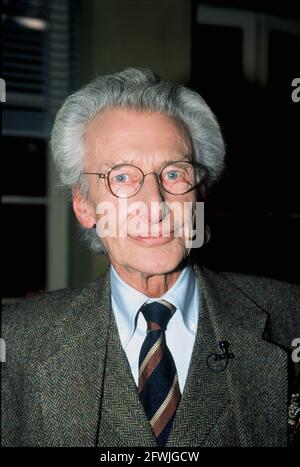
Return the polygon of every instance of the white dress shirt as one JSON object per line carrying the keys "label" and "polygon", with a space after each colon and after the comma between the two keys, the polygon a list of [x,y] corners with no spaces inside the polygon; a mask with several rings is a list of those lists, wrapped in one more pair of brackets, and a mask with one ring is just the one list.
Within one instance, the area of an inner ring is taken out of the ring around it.
{"label": "white dress shirt", "polygon": [[173,285],[162,297],[156,298],[150,298],[127,284],[119,276],[112,265],[110,269],[112,308],[115,316],[122,346],[126,354],[136,385],[138,386],[138,374],[139,370],[138,365],[140,350],[146,335],[147,325],[144,316],[139,311],[143,304],[163,299],[171,303],[176,307],[176,311],[169,322],[166,331],[166,341],[174,359],[178,375],[180,389],[182,394],[184,388],[187,376],[197,329],[198,315],[200,296],[198,283],[192,267],[188,265],[182,271],[176,282]]}

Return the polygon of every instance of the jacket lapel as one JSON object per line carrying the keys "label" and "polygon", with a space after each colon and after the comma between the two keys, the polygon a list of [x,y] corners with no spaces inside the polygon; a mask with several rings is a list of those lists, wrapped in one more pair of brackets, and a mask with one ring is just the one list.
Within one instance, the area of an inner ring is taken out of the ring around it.
{"label": "jacket lapel", "polygon": [[213,425],[225,409],[228,403],[229,395],[224,372],[219,372],[211,371],[207,365],[207,357],[211,354],[216,353],[218,342],[215,330],[209,316],[206,303],[202,293],[202,299],[200,300],[198,324],[196,337],[186,384],[182,395],[182,399],[178,408],[172,432],[169,438],[167,446],[198,446],[202,444],[210,431]]}
{"label": "jacket lapel", "polygon": [[64,326],[58,343],[52,347],[44,349],[44,355],[40,364],[32,369],[34,384],[38,381],[42,416],[44,421],[44,429],[42,445],[59,446],[140,446],[156,446],[156,441],[139,400],[136,386],[125,354],[121,346],[116,323],[111,308],[109,270],[104,277],[102,287],[98,281],[93,283],[78,296],[70,306],[70,321]]}
{"label": "jacket lapel", "polygon": [[[169,445],[191,445],[224,446],[228,445],[247,446],[286,446],[287,434],[286,412],[287,402],[287,359],[286,352],[277,346],[263,339],[263,335],[267,324],[267,315],[241,291],[234,286],[226,278],[202,268],[197,272],[201,293],[200,310],[197,335],[186,387],[173,431],[169,440]],[[223,372],[213,373],[206,365],[206,357],[214,352],[221,353],[217,343],[223,340],[229,341],[230,346],[229,351],[234,353],[235,358],[229,360],[227,368]]]}
{"label": "jacket lapel", "polygon": [[156,440],[153,434],[139,399],[137,390],[126,355],[121,345],[116,323],[113,314],[110,325],[110,333],[104,380],[103,402],[101,409],[101,417],[98,442],[98,446],[157,446]]}

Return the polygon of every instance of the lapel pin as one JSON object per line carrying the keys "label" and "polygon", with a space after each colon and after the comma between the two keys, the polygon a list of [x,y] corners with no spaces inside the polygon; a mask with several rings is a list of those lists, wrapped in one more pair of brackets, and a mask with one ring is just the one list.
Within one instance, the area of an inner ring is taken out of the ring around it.
{"label": "lapel pin", "polygon": [[235,357],[234,353],[230,352],[229,351],[229,347],[230,345],[228,341],[223,341],[219,342],[219,348],[220,348],[222,353],[213,353],[209,355],[208,356],[206,360],[207,367],[212,371],[215,372],[221,372],[225,371],[228,365],[229,361],[229,359],[231,359],[235,358]]}

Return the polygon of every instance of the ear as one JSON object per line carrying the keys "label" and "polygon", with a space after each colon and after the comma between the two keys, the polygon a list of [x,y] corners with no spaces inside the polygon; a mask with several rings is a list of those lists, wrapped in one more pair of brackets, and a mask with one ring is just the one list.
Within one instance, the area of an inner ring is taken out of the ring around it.
{"label": "ear", "polygon": [[76,216],[81,225],[87,228],[92,228],[96,223],[95,216],[95,212],[92,206],[88,200],[83,196],[80,190],[76,187],[74,187],[72,192],[72,196],[73,208]]}

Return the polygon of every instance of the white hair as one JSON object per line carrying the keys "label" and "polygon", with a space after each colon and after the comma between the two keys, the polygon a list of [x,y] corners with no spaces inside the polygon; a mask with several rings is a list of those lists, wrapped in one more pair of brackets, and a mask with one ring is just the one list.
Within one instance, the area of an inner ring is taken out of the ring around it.
{"label": "white hair", "polygon": [[[68,97],[58,112],[54,124],[51,137],[51,146],[54,161],[61,179],[62,186],[71,192],[73,186],[77,186],[86,197],[88,190],[88,180],[86,176],[81,176],[85,162],[84,134],[88,125],[98,113],[111,108],[117,108],[164,113],[176,119],[183,124],[191,139],[193,160],[201,165],[206,170],[206,189],[210,188],[213,183],[219,179],[224,167],[225,146],[219,126],[216,118],[202,97],[197,93],[179,84],[162,80],[157,74],[147,69],[128,68],[120,72],[109,75],[99,76],[81,89]],[[89,242],[92,249],[100,253],[104,251],[103,247],[95,229],[85,229],[84,236]]]}

